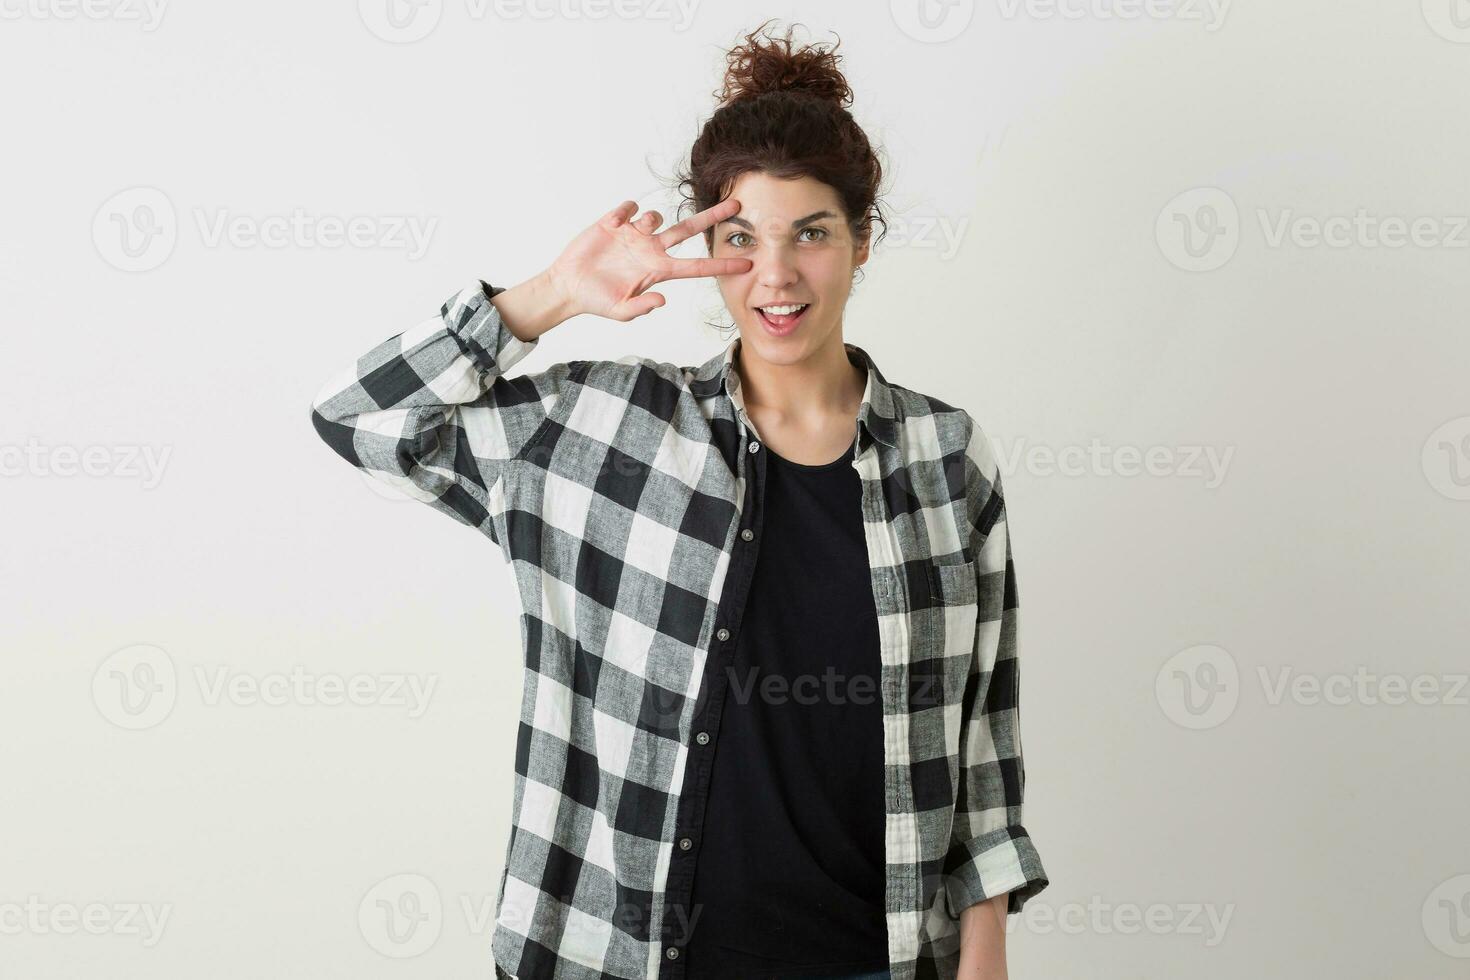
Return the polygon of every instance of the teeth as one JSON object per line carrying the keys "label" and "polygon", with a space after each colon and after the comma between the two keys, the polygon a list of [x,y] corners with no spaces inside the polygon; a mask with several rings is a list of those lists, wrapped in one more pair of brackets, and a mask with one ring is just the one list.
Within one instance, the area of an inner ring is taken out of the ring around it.
{"label": "teeth", "polygon": [[771,306],[758,308],[769,314],[780,315],[790,315],[805,309],[808,304],[801,304],[797,305]]}

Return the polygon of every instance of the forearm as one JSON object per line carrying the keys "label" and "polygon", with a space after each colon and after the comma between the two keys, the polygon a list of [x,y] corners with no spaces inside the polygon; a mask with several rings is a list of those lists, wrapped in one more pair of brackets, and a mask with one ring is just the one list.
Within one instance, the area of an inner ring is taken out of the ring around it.
{"label": "forearm", "polygon": [[518,339],[528,342],[536,339],[575,314],[561,290],[557,288],[549,272],[544,271],[522,283],[498,293],[491,301],[498,311],[505,326]]}
{"label": "forearm", "polygon": [[978,902],[962,910],[960,918],[960,960],[956,980],[1008,980],[1005,945],[1005,927],[1009,894],[1003,893],[992,898]]}

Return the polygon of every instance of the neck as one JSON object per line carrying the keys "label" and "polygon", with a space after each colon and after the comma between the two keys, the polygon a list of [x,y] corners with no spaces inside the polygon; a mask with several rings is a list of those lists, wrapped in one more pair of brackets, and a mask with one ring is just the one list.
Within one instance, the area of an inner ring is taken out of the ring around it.
{"label": "neck", "polygon": [[867,382],[867,370],[849,358],[844,342],[839,334],[829,343],[796,363],[780,364],[761,359],[743,340],[737,343],[734,365],[740,380],[742,399],[748,409],[756,409],[788,419],[809,419],[828,414],[856,414]]}

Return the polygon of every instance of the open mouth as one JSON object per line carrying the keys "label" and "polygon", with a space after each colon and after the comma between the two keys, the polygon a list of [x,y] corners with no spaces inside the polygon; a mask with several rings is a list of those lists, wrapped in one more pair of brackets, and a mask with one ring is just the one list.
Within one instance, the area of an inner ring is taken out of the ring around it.
{"label": "open mouth", "polygon": [[784,335],[793,331],[809,310],[812,304],[792,304],[788,305],[776,305],[756,308],[757,315],[769,332],[776,335]]}

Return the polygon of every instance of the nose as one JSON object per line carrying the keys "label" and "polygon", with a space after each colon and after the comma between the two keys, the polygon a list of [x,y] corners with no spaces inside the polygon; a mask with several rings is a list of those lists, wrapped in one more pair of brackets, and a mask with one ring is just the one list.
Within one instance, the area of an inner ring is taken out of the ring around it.
{"label": "nose", "polygon": [[761,286],[771,291],[785,290],[799,279],[795,258],[795,250],[778,245],[760,249],[754,259],[754,271]]}

